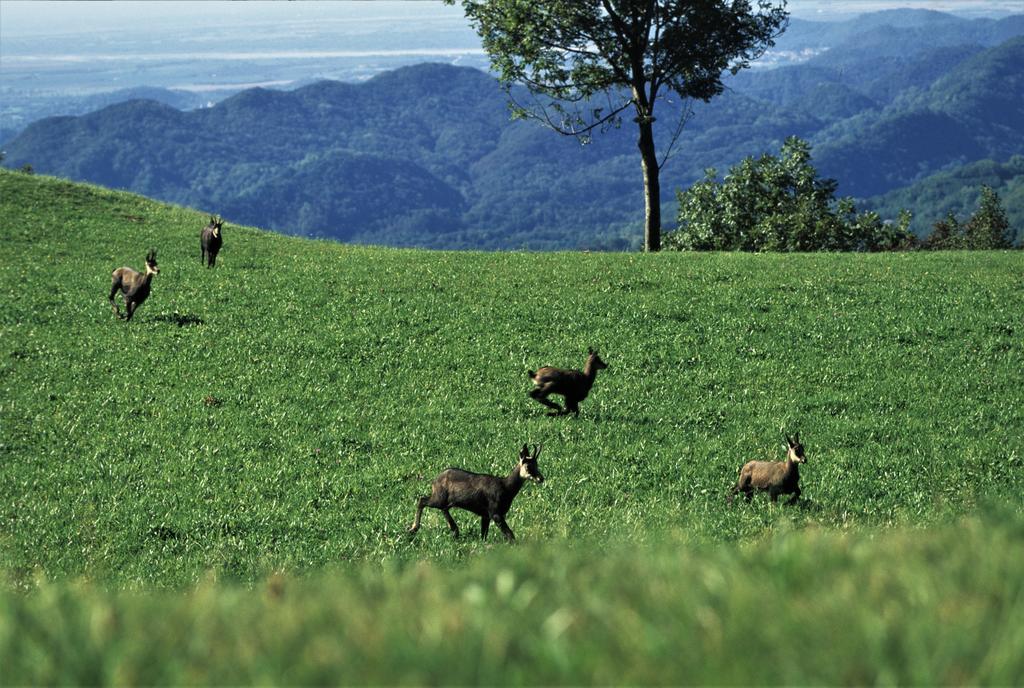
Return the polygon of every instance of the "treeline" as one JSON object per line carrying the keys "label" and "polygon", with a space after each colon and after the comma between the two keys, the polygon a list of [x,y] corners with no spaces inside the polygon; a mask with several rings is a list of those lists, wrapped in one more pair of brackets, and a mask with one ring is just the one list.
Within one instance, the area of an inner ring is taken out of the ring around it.
{"label": "treeline", "polygon": [[857,204],[876,211],[884,217],[896,217],[901,209],[906,208],[915,214],[910,229],[919,237],[927,236],[931,232],[936,221],[952,213],[959,217],[969,217],[977,207],[982,189],[987,186],[997,192],[1012,227],[1018,231],[1017,240],[1021,239],[1021,231],[1024,227],[1024,155],[1014,155],[1004,162],[988,159],[949,169],[926,177],[911,185],[874,198],[859,200]]}
{"label": "treeline", "polygon": [[707,169],[704,178],[685,191],[678,192],[678,229],[668,235],[664,245],[669,249],[703,251],[877,251],[918,249],[933,250],[967,249],[986,250],[1011,248],[1014,244],[1014,233],[997,192],[987,185],[982,187],[978,210],[963,222],[952,212],[936,223],[930,235],[921,240],[909,229],[912,217],[908,210],[900,210],[898,221],[885,220],[875,211],[858,211],[852,198],[836,198],[837,180],[820,177],[811,160],[811,145],[798,137],[789,137],[783,145],[778,156],[764,154],[758,158],[748,157],[732,167],[721,181],[715,168]]}
{"label": "treeline", "polygon": [[1012,230],[998,193],[986,185],[982,190],[978,211],[965,221],[960,221],[952,211],[943,219],[935,223],[932,233],[920,243],[920,248],[940,250],[954,250],[959,249],[980,250],[1004,249],[1013,247]]}

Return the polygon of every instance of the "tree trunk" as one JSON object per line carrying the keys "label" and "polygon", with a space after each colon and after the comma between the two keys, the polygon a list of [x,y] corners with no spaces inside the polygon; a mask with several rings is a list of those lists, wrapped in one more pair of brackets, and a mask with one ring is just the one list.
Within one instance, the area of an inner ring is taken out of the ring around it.
{"label": "tree trunk", "polygon": [[653,117],[642,117],[637,119],[640,132],[638,144],[641,153],[644,182],[645,215],[644,252],[658,252],[661,247],[661,221],[659,169],[653,133]]}

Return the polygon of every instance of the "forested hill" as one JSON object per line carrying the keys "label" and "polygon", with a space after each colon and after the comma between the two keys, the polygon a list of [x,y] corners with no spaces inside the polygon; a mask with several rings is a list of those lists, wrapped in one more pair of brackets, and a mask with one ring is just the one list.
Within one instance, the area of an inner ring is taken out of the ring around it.
{"label": "forested hill", "polygon": [[[231,221],[352,242],[459,248],[625,248],[637,245],[643,205],[639,162],[631,123],[600,135],[586,147],[527,122],[510,122],[503,92],[491,77],[474,69],[425,64],[386,73],[360,84],[321,82],[290,91],[247,90],[210,108],[185,112],[151,101],[128,101],[79,117],[51,118],[35,123],[7,145],[5,164],[123,189],[221,214]],[[867,197],[893,192],[936,173],[981,160],[1004,162],[1024,149],[1024,24],[1017,18],[978,23],[927,13],[880,13],[862,24],[827,25],[836,44],[804,64],[773,70],[753,69],[730,81],[728,90],[709,104],[697,106],[677,153],[662,172],[665,219],[675,218],[674,189],[690,185],[708,167],[726,168],[745,156],[774,150],[790,134],[811,139],[819,172],[840,180],[840,194]],[[665,103],[658,120],[664,142],[677,117]],[[901,52],[864,49],[886,37],[899,39]],[[933,207],[916,208],[924,225],[940,216]],[[813,41],[802,21],[791,41]]]}
{"label": "forested hill", "polygon": [[895,215],[903,208],[910,210],[915,216],[910,229],[919,234],[927,234],[936,218],[944,218],[951,212],[961,220],[965,220],[977,210],[983,186],[988,186],[997,192],[1003,205],[1008,211],[1008,220],[1018,237],[1024,238],[1024,156],[1016,155],[1004,164],[988,160],[980,161],[935,174],[911,185],[871,199],[869,207],[886,217]]}
{"label": "forested hill", "polygon": [[[628,126],[605,133],[587,147],[527,122],[510,122],[504,94],[494,79],[479,70],[431,64],[393,70],[359,85],[324,81],[292,91],[248,90],[207,109],[184,112],[150,101],[130,101],[78,117],[51,118],[32,125],[7,147],[9,167],[31,164],[36,171],[138,192],[150,197],[219,212],[232,221],[341,240],[404,245],[500,248],[546,248],[590,246],[625,232],[642,214],[641,176],[634,135]],[[794,132],[806,135],[823,126],[818,120],[732,92],[714,101],[691,129],[691,144],[667,171],[665,202],[671,201],[671,189],[689,182],[706,163],[724,163],[750,151],[748,141],[777,141]],[[665,113],[665,130],[674,118]]]}
{"label": "forested hill", "polygon": [[818,134],[817,160],[826,173],[841,180],[841,192],[861,196],[882,194],[921,178],[922,174],[981,159],[1008,160],[1012,155],[1024,153],[1024,37],[1018,37],[964,60],[925,89],[910,89],[882,110],[870,110],[834,125]]}

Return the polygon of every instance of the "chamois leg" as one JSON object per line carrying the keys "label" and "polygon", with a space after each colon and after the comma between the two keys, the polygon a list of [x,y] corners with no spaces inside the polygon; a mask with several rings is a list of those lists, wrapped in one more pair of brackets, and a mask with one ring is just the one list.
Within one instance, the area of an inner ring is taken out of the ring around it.
{"label": "chamois leg", "polygon": [[454,538],[458,538],[460,536],[460,532],[458,526],[453,518],[450,513],[449,508],[441,508],[442,511]]}
{"label": "chamois leg", "polygon": [[118,306],[114,298],[121,286],[120,280],[114,279],[112,283],[111,290],[108,298],[114,313],[120,318],[122,317]]}
{"label": "chamois leg", "polygon": [[754,495],[754,490],[751,488],[743,488],[738,485],[733,487],[728,497],[728,503],[731,505],[736,494],[742,492],[745,500],[748,504],[751,502]]}
{"label": "chamois leg", "polygon": [[752,487],[749,475],[745,475],[741,474],[736,483],[732,488],[728,497],[728,501],[731,505],[736,494],[742,491],[747,502],[751,501],[753,494],[753,487]]}
{"label": "chamois leg", "polygon": [[201,265],[205,265],[206,263],[206,251],[205,247],[201,244]]}
{"label": "chamois leg", "polygon": [[565,411],[565,415],[572,413],[578,418],[580,412],[578,400],[566,398]]}
{"label": "chamois leg", "polygon": [[137,306],[137,303],[133,301],[128,301],[126,304],[126,322],[131,320],[135,310]]}
{"label": "chamois leg", "polygon": [[727,495],[727,503],[731,505],[733,502],[736,495],[740,490],[738,484],[732,487]]}
{"label": "chamois leg", "polygon": [[422,496],[417,499],[417,506],[413,524],[409,527],[408,532],[411,534],[415,534],[418,530],[420,526],[422,513],[425,507],[428,506],[429,497],[425,496]]}
{"label": "chamois leg", "polygon": [[212,268],[215,267],[216,259],[216,254],[212,252],[209,253],[209,258],[208,267]]}
{"label": "chamois leg", "polygon": [[544,405],[555,410],[556,413],[551,415],[561,415],[563,411],[562,407],[558,404],[548,399],[547,397],[551,392],[550,387],[546,386],[538,386],[529,392],[529,396]]}
{"label": "chamois leg", "polygon": [[505,520],[504,516],[497,514],[495,514],[492,518],[495,523],[499,528],[506,538],[510,542],[515,540],[515,536]]}
{"label": "chamois leg", "polygon": [[795,505],[800,497],[801,492],[799,487],[797,486],[794,491],[792,498],[788,500],[787,505]]}
{"label": "chamois leg", "polygon": [[489,528],[490,522],[489,516],[485,515],[481,517],[481,539],[486,540]]}

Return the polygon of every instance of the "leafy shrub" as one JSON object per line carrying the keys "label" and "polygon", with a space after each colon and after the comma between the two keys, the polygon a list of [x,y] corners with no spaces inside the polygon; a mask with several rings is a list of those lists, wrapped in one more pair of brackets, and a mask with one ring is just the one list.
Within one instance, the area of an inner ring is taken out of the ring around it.
{"label": "leafy shrub", "polygon": [[910,215],[903,211],[897,224],[886,223],[876,212],[858,213],[851,198],[834,199],[838,183],[835,179],[821,179],[810,161],[810,144],[796,136],[784,141],[778,157],[766,154],[757,159],[748,157],[730,169],[729,173],[720,183],[714,168],[706,171],[705,178],[679,194],[678,230],[667,238],[666,247],[680,250],[803,251],[878,251],[911,247],[914,239],[908,230]]}
{"label": "leafy shrub", "polygon": [[1013,246],[1011,227],[1007,216],[997,192],[987,185],[982,187],[979,208],[966,222],[961,223],[952,211],[945,218],[935,223],[932,234],[922,244],[923,248],[937,250],[950,250],[957,249],[980,250],[1008,249]]}

